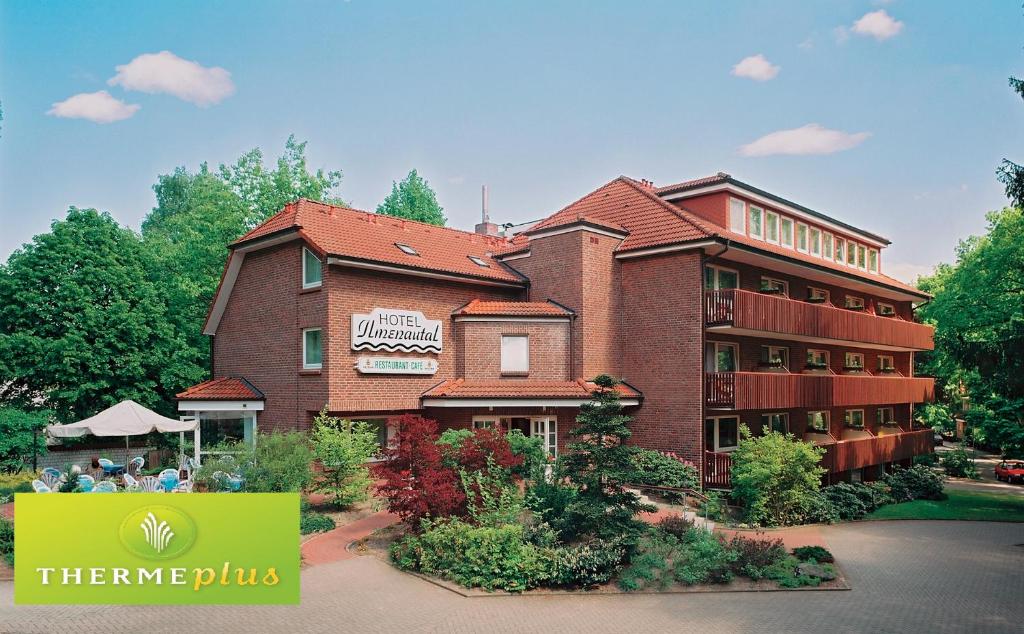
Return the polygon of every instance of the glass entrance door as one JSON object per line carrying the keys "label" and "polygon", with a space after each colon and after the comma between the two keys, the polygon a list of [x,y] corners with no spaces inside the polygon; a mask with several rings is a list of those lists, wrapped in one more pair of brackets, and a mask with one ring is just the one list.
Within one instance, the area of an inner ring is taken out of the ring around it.
{"label": "glass entrance door", "polygon": [[543,439],[543,446],[547,454],[553,457],[557,456],[557,422],[555,418],[551,417],[531,417],[531,436]]}

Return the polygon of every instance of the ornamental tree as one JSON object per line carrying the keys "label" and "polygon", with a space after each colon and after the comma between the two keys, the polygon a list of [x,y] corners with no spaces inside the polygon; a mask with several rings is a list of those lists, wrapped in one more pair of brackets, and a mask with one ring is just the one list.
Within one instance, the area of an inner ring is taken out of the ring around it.
{"label": "ornamental tree", "polygon": [[774,526],[800,523],[811,515],[820,488],[821,478],[827,471],[818,465],[825,451],[811,443],[796,440],[791,434],[785,435],[765,428],[762,436],[751,438],[747,427],[741,427],[742,438],[736,451],[732,452],[731,480],[733,487],[732,497],[744,507],[747,523],[764,526]]}
{"label": "ornamental tree", "polygon": [[424,179],[413,168],[402,182],[393,183],[392,191],[376,209],[376,213],[423,222],[440,226],[445,226],[446,220],[442,208],[437,201],[435,193]]}
{"label": "ornamental tree", "polygon": [[356,422],[328,416],[325,408],[314,421],[311,441],[314,458],[320,462],[323,468],[314,481],[313,489],[329,495],[334,503],[341,506],[346,506],[365,500],[371,483],[367,463],[378,451],[376,431],[366,422]]}

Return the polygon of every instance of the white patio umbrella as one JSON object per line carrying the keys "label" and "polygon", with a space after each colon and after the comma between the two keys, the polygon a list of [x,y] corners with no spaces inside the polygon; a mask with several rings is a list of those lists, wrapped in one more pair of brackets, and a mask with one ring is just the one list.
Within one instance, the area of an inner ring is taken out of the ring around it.
{"label": "white patio umbrella", "polygon": [[[89,434],[102,437],[124,436],[126,445],[126,466],[128,461],[128,437],[147,434],[153,432],[171,433],[178,432],[183,440],[183,433],[187,431],[197,432],[199,425],[198,419],[184,420],[168,418],[146,408],[131,400],[125,400],[84,420],[69,424],[47,426],[47,432],[54,437],[78,437]],[[196,438],[195,448],[196,458],[198,462],[199,447],[198,438]]]}

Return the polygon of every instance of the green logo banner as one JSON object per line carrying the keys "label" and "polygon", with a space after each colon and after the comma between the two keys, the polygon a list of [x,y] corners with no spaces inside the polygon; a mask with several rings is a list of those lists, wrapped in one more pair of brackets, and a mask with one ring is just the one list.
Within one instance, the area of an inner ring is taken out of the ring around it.
{"label": "green logo banner", "polygon": [[20,604],[298,604],[300,599],[299,496],[295,494],[158,494],[152,493],[94,494],[16,494],[15,507],[15,603]]}

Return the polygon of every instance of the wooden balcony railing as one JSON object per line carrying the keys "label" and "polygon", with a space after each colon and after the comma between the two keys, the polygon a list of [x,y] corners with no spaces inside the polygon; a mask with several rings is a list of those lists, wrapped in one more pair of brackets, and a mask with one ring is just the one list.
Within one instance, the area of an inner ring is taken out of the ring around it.
{"label": "wooden balcony railing", "polygon": [[918,350],[930,350],[934,348],[933,335],[935,330],[929,325],[839,308],[826,304],[814,304],[777,295],[764,294],[736,289],[709,291],[705,292],[705,322],[707,326],[732,326],[740,329],[834,340],[883,345]]}
{"label": "wooden balcony railing", "polygon": [[705,451],[703,482],[705,488],[731,488],[731,483],[730,473],[731,471],[731,458],[730,454],[717,452]]}
{"label": "wooden balcony railing", "polygon": [[921,377],[853,375],[765,373],[751,372],[718,372],[705,374],[705,393],[706,405],[711,408],[744,410],[751,409],[822,408],[861,405],[878,405],[928,402],[934,400],[934,379]]}

